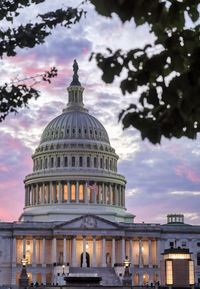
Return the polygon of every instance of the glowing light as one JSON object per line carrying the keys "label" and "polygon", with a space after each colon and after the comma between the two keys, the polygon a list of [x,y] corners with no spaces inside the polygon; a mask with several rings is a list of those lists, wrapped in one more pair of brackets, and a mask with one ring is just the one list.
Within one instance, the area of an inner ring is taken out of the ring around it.
{"label": "glowing light", "polygon": [[90,248],[89,247],[88,243],[87,245],[86,243],[86,249]]}

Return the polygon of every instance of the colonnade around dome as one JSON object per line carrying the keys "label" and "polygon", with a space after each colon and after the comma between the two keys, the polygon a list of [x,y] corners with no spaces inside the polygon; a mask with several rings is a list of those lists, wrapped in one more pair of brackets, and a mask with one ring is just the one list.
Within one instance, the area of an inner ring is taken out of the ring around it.
{"label": "colonnade around dome", "polygon": [[35,184],[26,185],[25,192],[25,206],[35,206],[49,204],[91,204],[108,205],[121,207],[125,208],[125,187],[122,185],[110,183],[98,182],[92,182],[92,183],[85,181],[59,181],[55,182],[49,181],[51,182],[42,182]]}

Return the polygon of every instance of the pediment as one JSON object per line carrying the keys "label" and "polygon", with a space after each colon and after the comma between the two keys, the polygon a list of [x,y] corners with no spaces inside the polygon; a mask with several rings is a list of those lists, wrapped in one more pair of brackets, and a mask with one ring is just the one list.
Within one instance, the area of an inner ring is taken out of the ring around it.
{"label": "pediment", "polygon": [[97,216],[89,215],[85,215],[87,216],[82,216],[74,219],[70,221],[65,222],[60,224],[58,224],[53,228],[56,229],[63,229],[61,230],[70,229],[90,229],[88,230],[97,229],[115,229],[119,228],[119,225],[117,224]]}

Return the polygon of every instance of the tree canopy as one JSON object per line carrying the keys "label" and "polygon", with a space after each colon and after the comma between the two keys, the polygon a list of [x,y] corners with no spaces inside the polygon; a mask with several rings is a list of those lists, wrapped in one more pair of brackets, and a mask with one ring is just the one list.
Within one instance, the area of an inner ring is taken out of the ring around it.
{"label": "tree canopy", "polygon": [[[124,108],[120,114],[119,118],[125,128],[132,126],[139,130],[143,139],[148,138],[153,144],[160,143],[162,136],[168,138],[185,136],[194,140],[200,130],[200,47],[199,0],[137,0],[133,1],[129,0],[87,0],[82,3],[89,2],[94,5],[97,13],[107,17],[112,17],[112,13],[116,13],[122,22],[133,20],[137,26],[148,23],[149,31],[155,35],[155,43],[146,45],[143,49],[135,48],[128,51],[117,50],[113,51],[112,47],[108,47],[105,53],[100,52],[91,55],[91,58],[95,58],[98,66],[102,71],[102,79],[107,83],[112,83],[116,76],[120,76],[122,71],[126,70],[126,76],[121,82],[120,87],[123,94],[137,92],[142,87],[142,91],[137,101],[131,104],[128,108]],[[21,25],[15,28],[0,29],[0,56],[15,56],[17,48],[33,47],[44,42],[46,38],[58,24],[69,28],[80,20],[87,13],[81,4],[78,8],[69,7],[65,9],[58,9],[39,16],[39,21],[34,24]],[[9,22],[19,15],[21,9],[33,4],[37,5],[46,0],[17,0],[13,1],[0,1],[0,19]],[[2,112],[2,104],[8,94],[7,102],[9,106],[9,94],[13,90],[9,90],[3,85],[0,89],[0,103]],[[35,91],[29,90],[27,94],[31,97],[38,97]],[[14,91],[17,100],[23,87],[18,87],[18,91]],[[4,88],[4,96],[1,94]]]}

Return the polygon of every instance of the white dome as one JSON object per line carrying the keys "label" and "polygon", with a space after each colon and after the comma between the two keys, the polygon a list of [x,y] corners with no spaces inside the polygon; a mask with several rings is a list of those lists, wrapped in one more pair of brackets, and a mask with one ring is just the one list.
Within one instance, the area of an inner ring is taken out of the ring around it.
{"label": "white dome", "polygon": [[40,144],[49,141],[73,139],[83,139],[99,141],[109,143],[109,138],[107,133],[105,129],[101,123],[94,117],[90,115],[86,112],[80,111],[69,111],[65,112],[54,119],[48,124],[43,133],[41,139]]}

